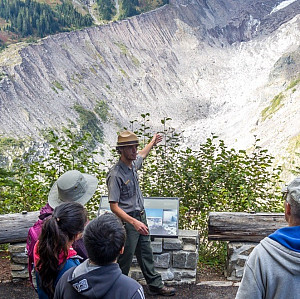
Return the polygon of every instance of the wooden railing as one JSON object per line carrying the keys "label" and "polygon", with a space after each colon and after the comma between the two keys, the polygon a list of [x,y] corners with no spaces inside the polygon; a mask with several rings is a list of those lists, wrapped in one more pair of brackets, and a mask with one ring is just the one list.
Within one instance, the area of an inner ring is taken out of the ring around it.
{"label": "wooden railing", "polygon": [[0,244],[7,243],[11,243],[24,242],[26,241],[29,228],[36,222],[40,213],[38,210],[34,212],[27,212],[11,214],[0,215]]}
{"label": "wooden railing", "polygon": [[[254,213],[228,212],[209,212],[208,229],[208,240],[214,240],[231,241],[258,242],[265,237],[272,233],[279,228],[287,226],[283,213]],[[26,241],[29,228],[37,221],[39,215],[39,211],[27,212],[11,214],[0,215],[0,244],[5,243],[13,243]]]}
{"label": "wooden railing", "polygon": [[211,240],[230,241],[253,242],[258,242],[279,228],[287,226],[283,213],[255,213],[229,212],[209,212],[208,229],[208,239]]}

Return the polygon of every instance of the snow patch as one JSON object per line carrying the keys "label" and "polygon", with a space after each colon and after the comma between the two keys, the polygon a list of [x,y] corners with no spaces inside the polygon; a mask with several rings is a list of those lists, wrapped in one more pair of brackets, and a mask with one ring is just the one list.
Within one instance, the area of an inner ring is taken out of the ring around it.
{"label": "snow patch", "polygon": [[249,32],[252,28],[255,28],[255,31],[257,31],[260,24],[260,20],[256,19],[251,15],[250,16],[250,17],[247,28]]}
{"label": "snow patch", "polygon": [[280,10],[286,7],[294,2],[298,1],[296,0],[287,0],[285,1],[284,1],[274,8],[273,9],[270,14],[271,14]]}

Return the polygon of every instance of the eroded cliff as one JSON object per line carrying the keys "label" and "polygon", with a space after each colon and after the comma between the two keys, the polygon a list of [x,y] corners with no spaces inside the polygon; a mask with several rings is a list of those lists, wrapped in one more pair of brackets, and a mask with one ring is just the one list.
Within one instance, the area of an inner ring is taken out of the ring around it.
{"label": "eroded cliff", "polygon": [[[298,75],[299,60],[295,57],[292,64],[284,63],[284,57],[299,55],[299,24],[300,1],[212,0],[173,0],[170,4],[151,12],[122,21],[78,31],[50,36],[35,44],[14,46],[1,53],[0,112],[0,134],[6,136],[39,138],[41,130],[49,128],[59,128],[78,121],[78,114],[73,105],[79,105],[92,112],[99,101],[105,101],[109,108],[109,120],[102,124],[107,142],[113,144],[115,137],[115,130],[145,112],[150,112],[152,124],[157,124],[160,119],[167,116],[172,118],[174,126],[185,131],[186,140],[189,145],[197,144],[213,132],[233,145],[246,148],[251,145],[255,133],[265,145],[277,153],[285,152],[292,138],[299,135],[299,124],[291,114],[298,115],[298,104],[299,92],[296,85],[293,90],[286,90],[288,86]],[[272,99],[281,92],[285,93],[279,109],[263,118],[262,111],[272,104]],[[289,73],[292,65],[294,69],[293,76],[285,74]]]}

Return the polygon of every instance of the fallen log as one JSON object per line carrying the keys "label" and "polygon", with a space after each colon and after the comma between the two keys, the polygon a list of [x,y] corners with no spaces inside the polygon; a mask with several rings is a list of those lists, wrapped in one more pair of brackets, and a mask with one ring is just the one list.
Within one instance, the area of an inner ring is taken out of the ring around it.
{"label": "fallen log", "polygon": [[34,212],[26,212],[10,214],[0,215],[0,244],[7,243],[11,243],[24,242],[26,241],[29,228],[36,222],[40,213],[38,210]]}
{"label": "fallen log", "polygon": [[209,212],[208,227],[208,240],[230,241],[253,242],[258,242],[279,228],[287,226],[283,213],[253,213],[231,212]]}

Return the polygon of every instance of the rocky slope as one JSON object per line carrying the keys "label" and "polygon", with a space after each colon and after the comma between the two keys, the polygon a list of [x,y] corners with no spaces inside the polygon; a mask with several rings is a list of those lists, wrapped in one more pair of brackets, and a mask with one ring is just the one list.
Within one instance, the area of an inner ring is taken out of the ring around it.
{"label": "rocky slope", "polygon": [[[101,125],[104,130],[107,144],[113,144],[116,138],[115,131],[143,113],[150,112],[152,125],[156,125],[164,117],[172,117],[172,126],[185,131],[187,145],[195,146],[213,132],[217,134],[232,146],[249,149],[254,140],[254,135],[261,139],[263,145],[280,157],[285,155],[290,163],[298,144],[299,132],[299,85],[287,89],[291,82],[299,77],[299,49],[300,1],[216,0],[173,0],[170,4],[151,12],[122,21],[74,32],[60,34],[43,39],[37,44],[12,46],[0,55],[0,134],[4,136],[40,138],[40,131],[47,128],[59,128],[78,121],[79,116],[73,105],[79,105],[92,112],[100,101],[106,102],[109,108],[109,119]],[[272,99],[281,93],[279,104]]]}

